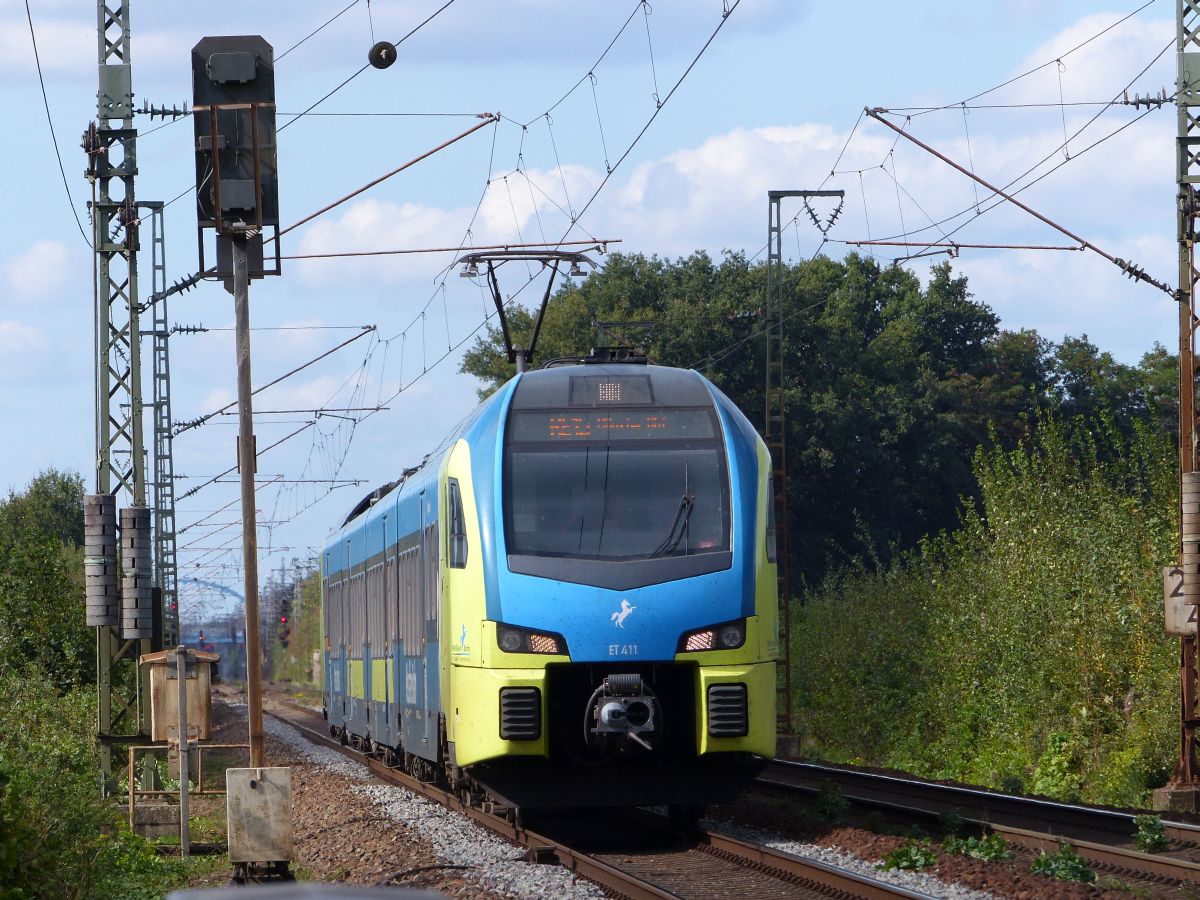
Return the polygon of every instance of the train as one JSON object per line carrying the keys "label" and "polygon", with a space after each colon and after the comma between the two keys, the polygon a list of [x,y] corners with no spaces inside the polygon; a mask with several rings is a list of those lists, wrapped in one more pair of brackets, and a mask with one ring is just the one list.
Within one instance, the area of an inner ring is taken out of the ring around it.
{"label": "train", "polygon": [[732,799],[775,753],[778,637],[775,531],[770,455],[746,416],[710,381],[696,371],[659,366],[625,352],[595,352],[522,372],[501,386],[419,463],[365,496],[328,537],[321,551],[324,713],[331,735],[427,781],[447,782],[467,797],[521,809],[569,806],[662,805],[679,810]]}

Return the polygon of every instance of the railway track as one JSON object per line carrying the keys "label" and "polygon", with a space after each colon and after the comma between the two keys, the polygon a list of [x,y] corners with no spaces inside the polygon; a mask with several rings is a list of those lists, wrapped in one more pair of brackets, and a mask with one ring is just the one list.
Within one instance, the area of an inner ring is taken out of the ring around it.
{"label": "railway track", "polygon": [[403,787],[467,817],[523,847],[530,861],[556,863],[622,897],[703,900],[732,897],[808,900],[812,898],[926,898],[930,896],[829,865],[750,844],[722,834],[679,828],[661,817],[641,812],[547,817],[536,831],[495,812],[467,803],[455,794],[420,781],[369,756],[351,750],[329,736],[325,720],[314,710],[275,698],[266,712],[301,732],[306,739],[331,748],[363,764],[380,780]]}
{"label": "railway track", "polygon": [[1131,877],[1150,883],[1200,885],[1200,827],[1182,822],[1163,822],[1171,845],[1165,853],[1147,854],[1133,848],[1134,813],[1004,794],[976,788],[942,784],[834,766],[778,760],[772,760],[759,779],[760,785],[777,791],[816,793],[826,784],[835,784],[854,805],[909,816],[936,818],[949,813],[1003,836],[1009,843],[1035,851],[1055,851],[1065,841],[1099,871],[1122,878]]}

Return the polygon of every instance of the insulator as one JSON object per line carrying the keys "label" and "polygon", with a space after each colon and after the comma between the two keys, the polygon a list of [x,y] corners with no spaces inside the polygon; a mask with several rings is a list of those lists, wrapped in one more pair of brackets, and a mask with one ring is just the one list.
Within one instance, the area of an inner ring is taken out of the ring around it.
{"label": "insulator", "polygon": [[137,111],[141,114],[150,116],[152,120],[157,117],[166,118],[169,116],[173,121],[181,116],[185,116],[190,114],[187,103],[184,103],[182,110],[173,105],[169,108],[164,106],[156,106],[144,102],[142,108]]}
{"label": "insulator", "polygon": [[123,574],[121,582],[121,615],[122,637],[126,639],[149,639],[153,637],[153,590],[150,510],[146,507],[133,507],[120,510],[120,563]]}
{"label": "insulator", "polygon": [[117,579],[117,529],[115,496],[107,494],[84,496],[84,543],[85,605],[86,624],[90,627],[115,626],[118,620],[120,594]]}

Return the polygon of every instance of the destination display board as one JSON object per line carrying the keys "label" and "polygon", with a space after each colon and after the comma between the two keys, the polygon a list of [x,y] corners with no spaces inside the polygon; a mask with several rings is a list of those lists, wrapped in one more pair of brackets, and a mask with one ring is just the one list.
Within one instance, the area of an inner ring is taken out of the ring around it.
{"label": "destination display board", "polygon": [[514,411],[509,424],[509,441],[517,442],[633,441],[659,439],[711,439],[716,435],[712,412],[704,409],[687,408],[611,409],[579,410]]}

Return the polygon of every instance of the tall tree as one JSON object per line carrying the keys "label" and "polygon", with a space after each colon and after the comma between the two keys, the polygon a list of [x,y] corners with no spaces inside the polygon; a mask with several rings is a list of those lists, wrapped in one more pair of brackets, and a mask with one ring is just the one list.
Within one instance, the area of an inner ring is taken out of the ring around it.
{"label": "tall tree", "polygon": [[83,524],[81,476],[49,470],[35,477],[20,494],[11,490],[8,498],[0,503],[0,675],[33,666],[61,690],[90,681],[94,675],[93,638],[85,625],[82,550]]}

